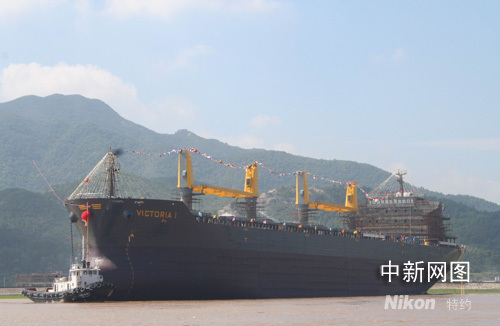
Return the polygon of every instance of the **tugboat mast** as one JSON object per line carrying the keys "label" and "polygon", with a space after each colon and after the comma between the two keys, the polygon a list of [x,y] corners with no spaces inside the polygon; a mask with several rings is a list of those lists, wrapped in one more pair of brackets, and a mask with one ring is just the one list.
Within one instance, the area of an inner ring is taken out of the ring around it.
{"label": "tugboat mast", "polygon": [[87,257],[86,250],[86,246],[85,239],[84,235],[82,235],[82,260],[83,260]]}

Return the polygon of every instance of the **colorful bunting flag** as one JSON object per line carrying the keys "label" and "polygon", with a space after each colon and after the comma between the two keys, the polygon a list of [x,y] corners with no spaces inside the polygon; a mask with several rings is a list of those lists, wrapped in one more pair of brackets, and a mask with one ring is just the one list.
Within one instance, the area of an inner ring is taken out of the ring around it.
{"label": "colorful bunting flag", "polygon": [[[214,162],[233,168],[237,170],[243,169],[247,170],[248,166],[243,166],[239,167],[232,164],[215,159],[209,154],[203,153],[198,150],[194,148],[190,148],[189,151],[200,155]],[[121,150],[126,153],[138,154],[142,155],[163,157],[168,155],[181,153],[182,149],[174,149],[168,152],[161,153],[157,154],[155,153],[151,153],[139,152],[135,150]],[[261,166],[261,168],[269,173],[280,177],[289,176],[296,176],[299,171],[291,172],[278,172],[274,171],[263,165],[263,163],[256,161],[256,163]],[[333,183],[341,185],[350,185],[350,182],[338,181],[322,177],[316,175],[312,175],[312,179],[316,180],[318,179],[326,182]],[[362,191],[368,199],[372,199],[366,191],[364,191],[358,184],[358,188]],[[312,173],[306,173],[310,175]],[[112,149],[115,147],[111,147]],[[371,193],[374,194],[374,192]]]}

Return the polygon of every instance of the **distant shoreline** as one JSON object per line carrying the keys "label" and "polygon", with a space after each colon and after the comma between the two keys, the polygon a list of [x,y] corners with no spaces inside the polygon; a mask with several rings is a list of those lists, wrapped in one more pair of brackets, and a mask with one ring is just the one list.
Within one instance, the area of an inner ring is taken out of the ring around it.
{"label": "distant shoreline", "polygon": [[0,299],[25,299],[27,298],[22,295],[0,295]]}
{"label": "distant shoreline", "polygon": [[21,291],[25,288],[0,288],[0,297],[3,296],[17,296],[21,295]]}
{"label": "distant shoreline", "polygon": [[[471,282],[469,283],[463,283],[463,287],[465,294],[470,293],[500,293],[500,282]],[[437,282],[429,291],[428,289],[428,294],[448,294],[461,293],[461,283],[445,283]]]}
{"label": "distant shoreline", "polygon": [[[469,290],[500,290],[500,282],[463,282],[463,286],[466,291]],[[447,283],[437,282],[430,290],[434,291],[435,290],[449,290],[456,289],[460,290],[461,286],[461,283]]]}

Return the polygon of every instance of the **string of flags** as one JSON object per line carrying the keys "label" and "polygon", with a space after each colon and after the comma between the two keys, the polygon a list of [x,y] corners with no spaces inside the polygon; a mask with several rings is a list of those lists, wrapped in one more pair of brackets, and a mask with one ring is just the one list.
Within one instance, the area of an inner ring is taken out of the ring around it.
{"label": "string of flags", "polygon": [[168,152],[158,153],[146,153],[142,151],[130,150],[124,150],[120,148],[113,147],[109,147],[113,150],[120,151],[118,152],[123,152],[140,155],[151,156],[156,156],[161,157],[173,154],[177,154],[181,152],[181,149],[174,149]]}
{"label": "string of flags", "polygon": [[[208,154],[200,152],[200,151],[194,148],[190,148],[186,149],[193,153],[197,154],[212,161],[237,170],[247,169],[248,165],[243,166],[239,166],[220,160],[216,159],[212,156]],[[127,150],[119,149],[120,151],[133,154],[154,157],[162,157],[180,153],[183,149],[179,148],[177,149],[173,149],[167,152],[159,153],[148,153],[141,151],[131,150]],[[271,174],[281,177],[291,176],[295,176],[304,171],[284,172],[277,172],[265,166],[261,162],[255,161],[261,168]],[[324,181],[330,183],[342,185],[348,185],[352,183],[348,182],[340,181],[322,177],[317,175],[306,172],[306,174],[311,175],[314,180],[319,180]],[[368,199],[372,199],[367,192],[358,185],[356,186],[362,191]],[[110,147],[115,150],[118,148]]]}

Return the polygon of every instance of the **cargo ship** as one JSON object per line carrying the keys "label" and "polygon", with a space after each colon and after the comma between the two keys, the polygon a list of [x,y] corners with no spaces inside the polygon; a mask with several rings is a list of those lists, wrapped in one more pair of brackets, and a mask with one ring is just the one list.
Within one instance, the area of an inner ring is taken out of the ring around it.
{"label": "cargo ship", "polygon": [[[183,300],[216,299],[281,298],[418,294],[425,293],[438,279],[407,283],[400,278],[390,282],[380,274],[381,266],[390,262],[400,265],[409,262],[450,262],[459,260],[464,255],[464,249],[451,241],[446,242],[443,234],[439,240],[428,238],[418,242],[388,234],[380,227],[376,236],[355,226],[351,229],[334,229],[309,223],[309,211],[319,209],[340,212],[354,221],[359,213],[356,184],[348,184],[345,205],[309,202],[306,173],[298,172],[296,202],[299,219],[283,223],[257,215],[258,179],[258,164],[254,163],[247,167],[243,191],[205,185],[194,185],[190,149],[178,150],[178,197],[170,199],[149,199],[127,192],[127,187],[123,185],[117,153],[108,152],[64,203],[78,230],[106,280],[114,284],[115,290],[108,300]],[[243,216],[219,216],[193,210],[193,197],[197,194],[209,194],[242,199],[245,207]]]}

